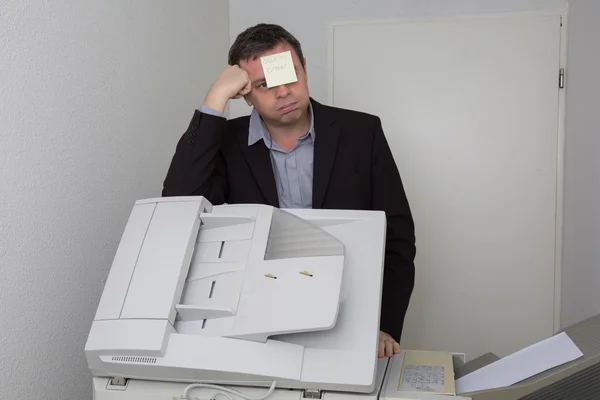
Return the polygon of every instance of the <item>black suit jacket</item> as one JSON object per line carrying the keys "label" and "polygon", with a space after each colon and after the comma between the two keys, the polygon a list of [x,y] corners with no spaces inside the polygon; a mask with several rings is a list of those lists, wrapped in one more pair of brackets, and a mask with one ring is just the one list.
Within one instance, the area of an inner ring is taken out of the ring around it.
{"label": "black suit jacket", "polygon": [[[413,220],[400,176],[382,129],[381,121],[378,117],[364,113],[326,106],[312,100],[315,132],[313,178],[313,209],[328,209],[383,210],[387,216],[386,249],[380,329],[400,340],[405,315],[414,284],[415,237]],[[248,147],[249,116],[228,120],[196,111],[188,128],[179,141],[164,183],[163,196],[179,196],[202,195],[214,204],[257,203],[279,207],[278,196],[269,151],[262,140]]]}

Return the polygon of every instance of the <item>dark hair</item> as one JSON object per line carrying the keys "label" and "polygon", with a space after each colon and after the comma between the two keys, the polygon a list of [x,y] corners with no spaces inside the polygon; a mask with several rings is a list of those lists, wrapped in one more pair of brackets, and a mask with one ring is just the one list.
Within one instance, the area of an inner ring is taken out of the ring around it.
{"label": "dark hair", "polygon": [[273,24],[260,23],[245,30],[239,34],[229,50],[228,61],[229,66],[237,64],[241,61],[256,57],[260,54],[273,48],[279,44],[283,43],[287,43],[291,46],[304,66],[304,59],[300,44],[295,37],[281,26]]}

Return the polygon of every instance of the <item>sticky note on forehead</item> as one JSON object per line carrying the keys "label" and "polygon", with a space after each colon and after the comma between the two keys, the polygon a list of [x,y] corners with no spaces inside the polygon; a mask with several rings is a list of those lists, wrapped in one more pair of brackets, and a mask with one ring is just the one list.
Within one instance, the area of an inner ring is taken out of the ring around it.
{"label": "sticky note on forehead", "polygon": [[267,86],[268,88],[295,82],[297,81],[297,77],[292,58],[291,51],[288,51],[261,57],[261,62]]}

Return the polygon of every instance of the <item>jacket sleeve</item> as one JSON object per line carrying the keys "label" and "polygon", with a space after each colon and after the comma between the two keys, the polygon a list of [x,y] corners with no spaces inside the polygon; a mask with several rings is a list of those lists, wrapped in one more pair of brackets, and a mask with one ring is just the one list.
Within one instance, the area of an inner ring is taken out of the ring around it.
{"label": "jacket sleeve", "polygon": [[226,202],[228,193],[227,186],[227,174],[226,167],[221,150],[222,141],[226,128],[226,119],[220,116],[212,115],[196,110],[187,130],[182,136],[177,144],[175,152],[163,184],[162,196],[189,196],[200,195],[205,197],[213,204],[221,204]]}
{"label": "jacket sleeve", "polygon": [[415,273],[414,259],[416,254],[414,222],[400,175],[382,128],[381,121],[377,118],[374,130],[372,162],[373,202],[374,209],[385,211],[387,220],[386,243],[381,311],[380,330],[389,334],[399,342],[401,337],[405,316],[414,287]]}

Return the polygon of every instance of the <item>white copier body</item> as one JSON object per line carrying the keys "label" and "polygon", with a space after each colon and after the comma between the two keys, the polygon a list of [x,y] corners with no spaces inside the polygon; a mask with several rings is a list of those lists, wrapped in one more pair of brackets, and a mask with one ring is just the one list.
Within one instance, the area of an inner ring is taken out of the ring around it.
{"label": "white copier body", "polygon": [[[261,205],[212,205],[204,197],[174,197],[142,200],[135,203],[119,244],[85,347],[88,364],[93,376],[94,397],[98,400],[178,399],[190,383],[206,383],[235,388],[251,396],[263,394],[275,381],[275,389],[268,398],[281,400],[306,398],[351,399],[403,398],[385,388],[390,372],[397,368],[402,358],[378,359],[377,355],[386,230],[385,213],[377,211],[282,209]],[[201,387],[191,390],[187,398],[214,399],[215,389]],[[437,399],[443,396],[415,394],[411,399]]]}

